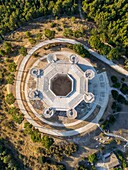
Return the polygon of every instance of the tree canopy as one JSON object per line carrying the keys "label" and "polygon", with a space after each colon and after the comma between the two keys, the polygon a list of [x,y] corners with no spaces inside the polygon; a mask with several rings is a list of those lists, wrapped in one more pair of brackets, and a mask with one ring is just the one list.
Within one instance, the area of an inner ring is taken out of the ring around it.
{"label": "tree canopy", "polygon": [[78,9],[77,6],[77,0],[48,0],[44,1],[38,0],[31,0],[33,1],[27,0],[23,1],[19,0],[15,1],[11,0],[6,0],[4,1],[0,1],[0,38],[2,39],[6,33],[14,30],[18,28],[24,24],[26,22],[39,17],[50,15],[59,16],[63,14],[71,15],[72,14],[76,13]]}
{"label": "tree canopy", "polygon": [[[88,20],[92,20],[96,23],[96,27],[95,28],[92,32],[92,37],[90,37],[90,43],[92,47],[99,50],[103,42],[107,46],[109,45],[113,47],[114,49],[111,50],[108,56],[111,60],[112,56],[111,54],[116,53],[113,58],[118,58],[117,53],[118,52],[118,54],[125,55],[127,56],[128,37],[127,30],[128,26],[127,17],[127,11],[128,7],[127,4],[127,0],[121,0],[123,1],[118,0],[114,1],[115,0],[106,0],[102,1],[96,0],[83,0],[83,10],[85,13],[86,17]],[[118,48],[118,51],[115,51],[117,50]]]}

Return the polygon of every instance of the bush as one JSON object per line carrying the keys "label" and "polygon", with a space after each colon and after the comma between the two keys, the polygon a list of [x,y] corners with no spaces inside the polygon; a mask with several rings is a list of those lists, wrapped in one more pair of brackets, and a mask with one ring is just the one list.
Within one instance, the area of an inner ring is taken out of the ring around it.
{"label": "bush", "polygon": [[112,77],[111,75],[111,79],[112,83],[117,83],[118,81],[117,77],[113,75]]}
{"label": "bush", "polygon": [[27,49],[25,47],[21,47],[19,50],[19,54],[23,55],[24,56],[28,55],[27,54]]}
{"label": "bush", "polygon": [[42,143],[45,148],[48,149],[52,146],[54,142],[53,138],[51,138],[46,135],[45,134],[42,138]]}
{"label": "bush", "polygon": [[94,163],[97,159],[96,154],[91,154],[90,156],[89,154],[88,160],[90,163]]}
{"label": "bush", "polygon": [[12,46],[10,42],[6,42],[6,40],[3,45],[4,49],[7,55],[8,54],[11,52],[12,48]]}
{"label": "bush", "polygon": [[13,74],[9,74],[6,79],[7,83],[9,84],[13,84],[14,82],[15,75]]}
{"label": "bush", "polygon": [[42,33],[38,33],[36,36],[37,40],[41,40],[42,36]]}
{"label": "bush", "polygon": [[36,42],[37,41],[33,38],[29,38],[29,42],[32,44],[35,44]]}
{"label": "bush", "polygon": [[41,133],[37,130],[33,130],[31,133],[31,138],[33,142],[41,142]]}
{"label": "bush", "polygon": [[50,28],[52,28],[56,27],[56,23],[54,22],[52,22],[50,26],[52,27]]}
{"label": "bush", "polygon": [[125,80],[125,78],[121,78],[121,81],[124,82]]}
{"label": "bush", "polygon": [[26,35],[27,37],[31,37],[31,33],[28,31],[27,30]]}
{"label": "bush", "polygon": [[53,31],[49,29],[45,29],[44,34],[45,34],[45,38],[46,37],[49,39],[53,39],[55,36],[55,31]]}
{"label": "bush", "polygon": [[14,103],[16,99],[15,98],[12,93],[8,94],[7,94],[6,98],[6,102],[10,105]]}
{"label": "bush", "polygon": [[102,47],[103,43],[102,44],[98,36],[90,36],[89,41],[90,46],[95,49],[98,50]]}
{"label": "bush", "polygon": [[2,57],[6,55],[4,54],[6,54],[4,50],[0,49],[0,56],[2,56]]}
{"label": "bush", "polygon": [[83,36],[83,34],[80,30],[76,30],[75,32],[74,30],[73,36],[77,38],[79,38]]}
{"label": "bush", "polygon": [[90,55],[90,53],[84,48],[82,44],[74,44],[73,46],[73,50],[80,55],[85,58],[85,57],[89,57]]}
{"label": "bush", "polygon": [[125,104],[126,100],[122,95],[119,95],[117,101],[120,103]]}
{"label": "bush", "polygon": [[113,90],[111,91],[113,99],[116,100],[117,100],[119,95],[117,91],[115,90]]}
{"label": "bush", "polygon": [[112,85],[114,86],[112,87],[116,88],[120,88],[121,84],[118,82]]}
{"label": "bush", "polygon": [[120,91],[124,94],[128,94],[128,85],[124,83],[123,83],[121,88]]}
{"label": "bush", "polygon": [[20,113],[17,113],[13,115],[12,114],[13,119],[16,123],[21,124],[24,119],[24,115],[23,114],[19,112]]}
{"label": "bush", "polygon": [[113,111],[114,110],[117,108],[117,103],[115,102],[113,102],[111,107]]}
{"label": "bush", "polygon": [[69,37],[69,38],[73,36],[73,30],[69,28],[65,28],[63,34],[65,37]]}
{"label": "bush", "polygon": [[11,72],[15,72],[16,71],[16,67],[17,67],[15,63],[16,62],[13,62],[9,64],[8,67],[9,71]]}
{"label": "bush", "polygon": [[56,27],[57,31],[62,31],[62,28],[58,27],[57,28]]}
{"label": "bush", "polygon": [[32,125],[28,122],[27,121],[24,125],[24,133],[27,134],[31,134],[32,132]]}
{"label": "bush", "polygon": [[114,116],[112,114],[109,118],[109,123],[113,124],[116,120]]}
{"label": "bush", "polygon": [[112,48],[108,54],[107,57],[109,60],[110,60],[117,59],[115,60],[119,59],[119,53],[118,49],[114,48]]}

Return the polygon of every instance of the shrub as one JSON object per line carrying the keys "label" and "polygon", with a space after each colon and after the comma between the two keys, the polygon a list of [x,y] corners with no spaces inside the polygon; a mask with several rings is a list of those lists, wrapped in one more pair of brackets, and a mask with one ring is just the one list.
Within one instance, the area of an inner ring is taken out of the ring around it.
{"label": "shrub", "polygon": [[69,28],[65,28],[63,34],[65,37],[72,37],[73,35],[73,30]]}
{"label": "shrub", "polygon": [[74,24],[75,20],[75,17],[73,16],[72,15],[71,20]]}
{"label": "shrub", "polygon": [[112,90],[111,93],[112,93],[112,97],[115,99],[113,100],[117,100],[119,95],[117,91],[116,90]]}
{"label": "shrub", "polygon": [[109,60],[116,59],[116,61],[119,57],[119,53],[118,49],[114,48],[112,48],[108,54],[107,57]]}
{"label": "shrub", "polygon": [[26,35],[27,37],[31,37],[31,33],[28,31],[27,30]]}
{"label": "shrub", "polygon": [[112,87],[116,88],[120,88],[121,84],[118,82],[112,85],[114,86]]}
{"label": "shrub", "polygon": [[125,99],[122,95],[119,95],[117,101],[120,103],[125,104],[126,100]]}
{"label": "shrub", "polygon": [[15,75],[13,74],[9,74],[6,79],[8,84],[13,84],[14,82]]}
{"label": "shrub", "polygon": [[115,102],[113,102],[111,107],[114,111],[117,107],[117,103]]}
{"label": "shrub", "polygon": [[19,54],[23,55],[24,56],[28,55],[27,54],[27,49],[25,47],[21,47],[19,50]]}
{"label": "shrub", "polygon": [[73,36],[77,38],[79,38],[83,36],[83,34],[80,30],[76,30],[75,32],[74,30]]}
{"label": "shrub", "polygon": [[33,38],[29,38],[29,42],[32,44],[35,44],[36,42],[37,41]]}
{"label": "shrub", "polygon": [[50,26],[52,27],[50,28],[52,28],[56,27],[56,23],[54,22],[52,22]]}
{"label": "shrub", "polygon": [[112,114],[109,118],[109,123],[113,124],[115,121],[116,120],[114,116]]}
{"label": "shrub", "polygon": [[3,46],[7,55],[8,54],[11,52],[12,48],[12,46],[10,42],[6,42],[6,40],[3,45]]}
{"label": "shrub", "polygon": [[120,80],[124,82],[125,80],[125,78],[120,78],[122,79]]}
{"label": "shrub", "polygon": [[41,133],[37,130],[33,130],[31,133],[31,138],[33,142],[41,142]]}
{"label": "shrub", "polygon": [[32,125],[28,122],[27,121],[24,125],[24,133],[27,134],[31,134],[32,132]]}
{"label": "shrub", "polygon": [[42,138],[42,143],[45,148],[48,149],[52,146],[54,142],[53,138],[51,138],[46,135],[45,134]]}
{"label": "shrub", "polygon": [[37,40],[41,40],[42,36],[42,33],[38,33],[36,36]]}
{"label": "shrub", "polygon": [[112,75],[114,76],[111,76],[111,79],[112,83],[117,83],[118,80],[116,76]]}
{"label": "shrub", "polygon": [[15,98],[12,93],[8,94],[7,94],[6,98],[6,102],[10,105],[14,103],[16,99]]}
{"label": "shrub", "polygon": [[49,29],[45,29],[44,34],[45,34],[45,38],[46,37],[49,39],[53,39],[55,36],[55,31],[53,31]]}
{"label": "shrub", "polygon": [[2,56],[2,57],[6,55],[4,54],[6,54],[4,50],[0,49],[0,56]]}
{"label": "shrub", "polygon": [[124,94],[128,94],[128,85],[124,83],[123,83],[121,88],[120,91]]}
{"label": "shrub", "polygon": [[90,55],[90,53],[84,48],[82,44],[74,44],[73,46],[73,50],[80,55],[85,58],[86,56],[89,57]]}
{"label": "shrub", "polygon": [[13,62],[9,64],[8,67],[9,71],[11,72],[15,72],[16,71],[16,67],[17,67],[15,63],[16,62]]}
{"label": "shrub", "polygon": [[24,119],[24,115],[22,113],[18,112],[18,113],[12,115],[13,119],[16,123],[21,124]]}
{"label": "shrub", "polygon": [[96,154],[91,154],[90,156],[89,154],[88,160],[90,163],[94,163],[97,159]]}

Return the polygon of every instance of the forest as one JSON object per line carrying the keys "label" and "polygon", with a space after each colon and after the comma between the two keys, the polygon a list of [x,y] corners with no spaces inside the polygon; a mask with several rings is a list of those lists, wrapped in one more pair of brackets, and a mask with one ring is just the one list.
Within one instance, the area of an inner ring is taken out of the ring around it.
{"label": "forest", "polygon": [[[83,14],[85,14],[85,19],[89,21],[94,22],[96,26],[91,32],[91,37],[90,35],[89,43],[91,47],[99,51],[102,55],[107,55],[108,59],[118,59],[120,55],[127,56],[128,36],[127,32],[128,26],[128,20],[127,22],[128,15],[127,11],[128,9],[128,5],[126,0],[83,0],[82,3]],[[68,16],[78,14],[78,4],[77,0],[35,0],[31,1],[27,0],[26,1],[18,0],[17,1],[11,0],[0,0],[0,39],[4,39],[4,35],[20,27],[25,23],[39,17],[46,16],[50,15],[59,17],[63,15]]]}
{"label": "forest", "polygon": [[78,9],[77,8],[77,0],[51,0],[31,0],[33,1],[27,0],[16,0],[18,1],[12,0],[0,0],[0,33],[1,39],[7,33],[18,28],[24,24],[25,23],[39,17],[51,15],[60,17],[59,16],[63,14],[65,14],[70,15],[76,13]]}
{"label": "forest", "polygon": [[91,21],[95,22],[96,26],[96,28],[92,30],[91,35],[92,33],[92,35],[89,40],[89,44],[95,49],[99,51],[102,55],[107,55],[108,59],[119,59],[119,56],[122,55],[127,56],[128,50],[128,35],[127,31],[128,27],[128,12],[127,14],[128,8],[128,4],[126,0],[83,0],[83,10],[85,14],[85,18],[86,18],[90,21]]}

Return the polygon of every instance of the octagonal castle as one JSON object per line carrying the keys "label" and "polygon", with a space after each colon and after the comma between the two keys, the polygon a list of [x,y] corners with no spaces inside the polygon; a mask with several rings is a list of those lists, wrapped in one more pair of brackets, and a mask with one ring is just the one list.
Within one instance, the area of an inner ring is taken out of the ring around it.
{"label": "octagonal castle", "polygon": [[78,58],[76,55],[72,54],[69,59],[69,63],[63,60],[58,60],[57,62],[57,58],[55,54],[48,54],[47,59],[48,64],[43,70],[36,68],[32,68],[30,72],[31,76],[33,76],[36,80],[36,88],[28,92],[28,96],[30,100],[41,100],[45,103],[45,107],[42,113],[45,118],[51,118],[56,112],[57,111],[65,111],[67,115],[67,117],[71,119],[75,119],[77,116],[77,112],[75,108],[84,100],[87,103],[92,103],[95,99],[95,97],[93,93],[89,91],[89,81],[94,78],[95,74],[95,72],[91,69],[90,68],[83,72],[78,63]]}

